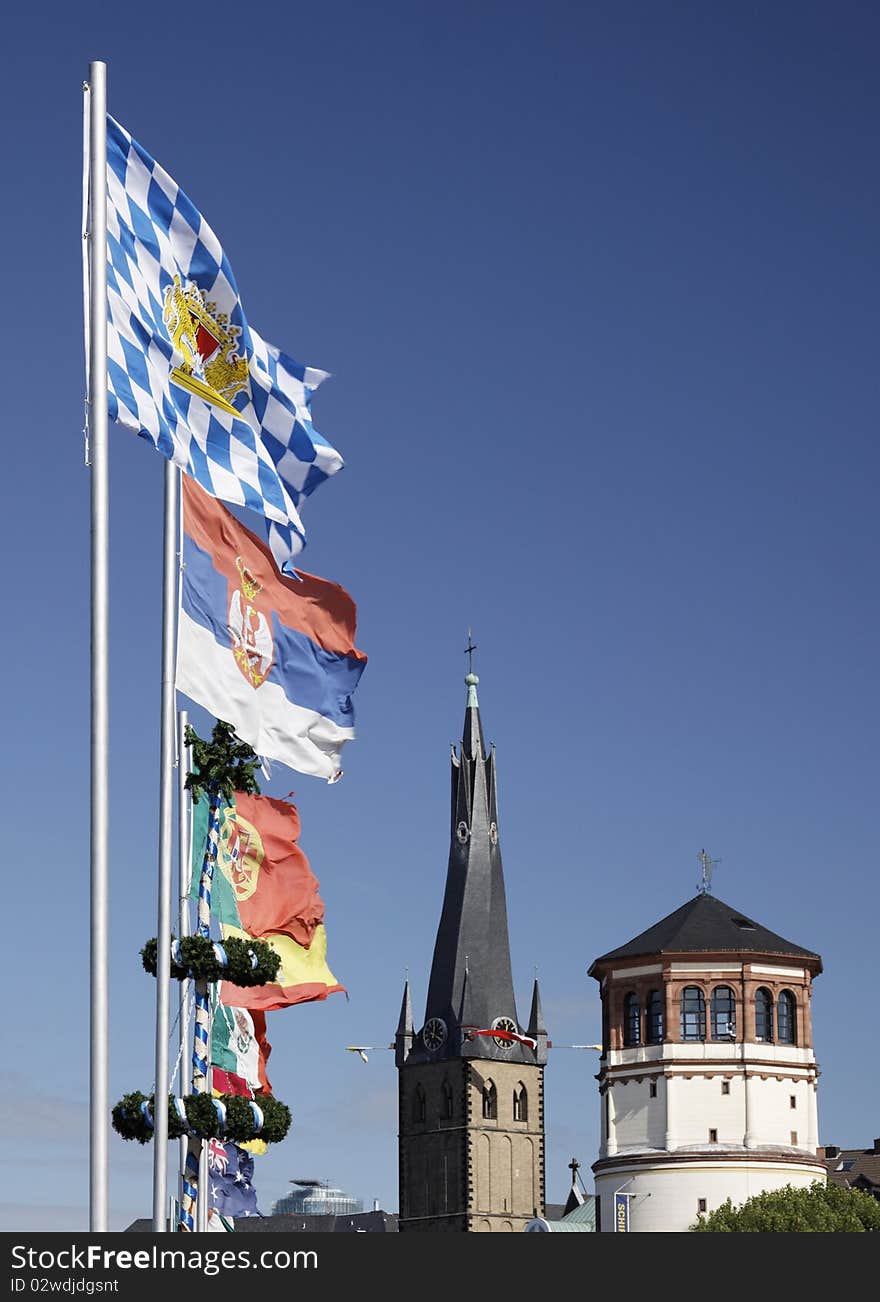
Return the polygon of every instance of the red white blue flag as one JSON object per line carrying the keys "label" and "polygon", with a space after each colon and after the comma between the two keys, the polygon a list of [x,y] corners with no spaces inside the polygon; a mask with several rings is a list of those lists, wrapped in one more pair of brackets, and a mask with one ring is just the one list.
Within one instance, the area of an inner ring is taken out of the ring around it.
{"label": "red white blue flag", "polygon": [[267,546],[187,476],[183,476],[183,577],[178,632],[176,688],[216,716],[232,724],[238,736],[264,757],[277,760],[297,771],[335,781],[342,773],[340,761],[342,746],[354,737],[353,695],[368,657],[355,647],[356,605],[340,585],[297,570],[298,579],[282,577]]}

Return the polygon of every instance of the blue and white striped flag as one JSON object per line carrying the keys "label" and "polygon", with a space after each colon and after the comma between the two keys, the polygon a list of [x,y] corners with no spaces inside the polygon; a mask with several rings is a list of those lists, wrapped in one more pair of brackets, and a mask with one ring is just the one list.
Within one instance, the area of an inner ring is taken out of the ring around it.
{"label": "blue and white striped flag", "polygon": [[254,510],[266,518],[273,552],[281,569],[304,547],[304,533],[298,510],[301,500],[343,465],[341,455],[314,430],[310,414],[310,395],[326,376],[324,372],[302,366],[265,341],[248,325],[230,264],[214,232],[177,184],[115,120],[108,116],[107,185],[109,417],[146,438],[216,498]]}

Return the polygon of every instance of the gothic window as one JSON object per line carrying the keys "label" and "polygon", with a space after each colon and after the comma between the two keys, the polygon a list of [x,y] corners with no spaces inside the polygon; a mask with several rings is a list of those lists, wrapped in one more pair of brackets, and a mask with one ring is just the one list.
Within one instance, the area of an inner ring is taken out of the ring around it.
{"label": "gothic window", "polygon": [[422,1084],[417,1084],[413,1098],[413,1120],[416,1122],[424,1122],[426,1119],[426,1095]]}
{"label": "gothic window", "polygon": [[637,995],[631,992],[626,995],[624,1002],[624,1046],[636,1046],[640,1044],[640,1007]]}
{"label": "gothic window", "polygon": [[688,986],[683,989],[681,997],[681,1039],[687,1041],[705,1041],[705,999],[702,989],[696,986]]}
{"label": "gothic window", "polygon": [[785,990],[780,993],[777,1003],[777,1037],[779,1043],[795,1045],[797,1041],[796,1032],[796,1002],[792,991]]}
{"label": "gothic window", "polygon": [[489,1079],[483,1087],[482,1096],[482,1116],[486,1119],[497,1119],[497,1093],[496,1088],[493,1082]]}
{"label": "gothic window", "polygon": [[771,992],[765,988],[758,988],[755,997],[755,1020],[756,1040],[760,1041],[773,1042],[773,998]]}
{"label": "gothic window", "polygon": [[713,1040],[735,1040],[736,1024],[735,995],[731,987],[724,985],[715,988],[712,993],[711,1000],[711,1024]]}
{"label": "gothic window", "polygon": [[646,1038],[648,1044],[658,1044],[662,1042],[663,1036],[663,999],[661,991],[656,989],[649,992],[646,1008]]}
{"label": "gothic window", "polygon": [[442,1089],[443,1105],[443,1117],[447,1120],[452,1119],[453,1115],[453,1096],[452,1089],[448,1081],[444,1081]]}
{"label": "gothic window", "polygon": [[526,1087],[521,1081],[513,1093],[513,1119],[516,1121],[528,1121],[528,1097]]}

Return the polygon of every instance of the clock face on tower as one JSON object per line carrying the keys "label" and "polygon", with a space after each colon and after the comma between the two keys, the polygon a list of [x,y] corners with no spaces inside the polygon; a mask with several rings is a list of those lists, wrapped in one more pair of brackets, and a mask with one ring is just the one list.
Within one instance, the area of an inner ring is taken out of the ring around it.
{"label": "clock face on tower", "polygon": [[441,1018],[431,1017],[425,1024],[422,1031],[422,1038],[425,1048],[433,1052],[441,1048],[447,1037],[447,1028],[445,1023]]}
{"label": "clock face on tower", "polygon": [[[518,1025],[509,1017],[499,1017],[494,1020],[492,1024],[492,1029],[518,1034]],[[511,1048],[513,1042],[497,1037],[493,1037],[496,1045],[500,1048],[507,1049]]]}

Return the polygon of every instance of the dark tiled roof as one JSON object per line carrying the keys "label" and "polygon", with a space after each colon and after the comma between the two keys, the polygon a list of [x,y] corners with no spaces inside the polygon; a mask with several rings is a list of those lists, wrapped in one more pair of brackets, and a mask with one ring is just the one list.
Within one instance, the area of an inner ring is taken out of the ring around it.
{"label": "dark tiled roof", "polygon": [[843,1187],[850,1187],[866,1189],[880,1199],[880,1144],[876,1143],[872,1149],[862,1150],[841,1150],[835,1157],[824,1159],[829,1181]]}
{"label": "dark tiled roof", "polygon": [[589,970],[592,975],[597,964],[611,960],[669,953],[733,952],[775,954],[809,960],[821,971],[821,959],[819,955],[784,939],[710,894],[699,894],[684,905],[622,946],[597,958]]}

